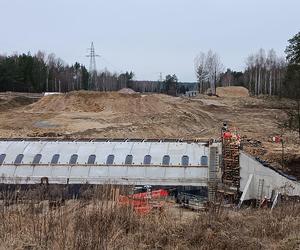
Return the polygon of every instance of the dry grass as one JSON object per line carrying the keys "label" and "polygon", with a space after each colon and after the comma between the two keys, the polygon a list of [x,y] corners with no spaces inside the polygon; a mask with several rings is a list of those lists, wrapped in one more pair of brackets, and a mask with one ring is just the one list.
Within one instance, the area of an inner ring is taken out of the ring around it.
{"label": "dry grass", "polygon": [[300,247],[300,204],[292,204],[279,207],[271,213],[270,210],[249,210],[237,211],[218,209],[212,209],[206,212],[192,213],[186,218],[181,218],[170,209],[162,213],[152,214],[145,216],[138,216],[130,208],[120,207],[106,197],[97,193],[97,197],[90,200],[70,200],[62,205],[52,209],[47,201],[17,202],[8,206],[2,205],[0,211],[0,243],[1,249],[295,249]]}

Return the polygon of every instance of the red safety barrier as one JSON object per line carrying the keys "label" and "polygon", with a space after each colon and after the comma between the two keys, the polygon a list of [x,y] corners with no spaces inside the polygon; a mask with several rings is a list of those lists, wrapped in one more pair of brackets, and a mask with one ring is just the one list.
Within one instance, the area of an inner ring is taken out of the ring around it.
{"label": "red safety barrier", "polygon": [[154,200],[167,197],[169,192],[163,189],[159,189],[154,191],[135,194],[126,196],[122,196],[120,195],[118,200],[120,205],[127,205],[132,206],[136,213],[141,214],[141,215],[149,213],[152,209],[161,209],[165,203],[161,202],[157,203],[153,202]]}

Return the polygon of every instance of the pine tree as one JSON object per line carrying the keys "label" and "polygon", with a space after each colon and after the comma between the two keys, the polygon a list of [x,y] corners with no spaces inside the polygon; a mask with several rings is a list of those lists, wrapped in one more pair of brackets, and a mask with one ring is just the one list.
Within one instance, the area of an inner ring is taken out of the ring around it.
{"label": "pine tree", "polygon": [[288,64],[285,82],[284,83],[284,95],[295,100],[297,104],[293,109],[289,111],[288,115],[289,123],[289,128],[298,131],[300,139],[300,32],[293,37],[293,38],[289,40],[289,44],[286,49]]}

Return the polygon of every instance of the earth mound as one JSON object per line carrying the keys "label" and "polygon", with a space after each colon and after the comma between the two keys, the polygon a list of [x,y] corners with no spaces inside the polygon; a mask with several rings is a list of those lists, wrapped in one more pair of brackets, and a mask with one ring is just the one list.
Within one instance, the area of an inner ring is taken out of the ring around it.
{"label": "earth mound", "polygon": [[248,97],[249,95],[249,91],[245,87],[237,86],[231,86],[229,87],[217,87],[216,94],[221,97]]}
{"label": "earth mound", "polygon": [[32,99],[27,97],[19,96],[15,96],[11,97],[10,96],[3,98],[2,96],[0,99],[0,111],[7,111],[7,110],[16,108],[28,105],[33,103],[35,101]]}
{"label": "earth mound", "polygon": [[171,106],[168,102],[168,100],[174,98],[163,95],[154,94],[148,95],[142,95],[135,93],[128,95],[123,93],[113,92],[103,92],[81,91],[74,91],[64,94],[58,94],[45,96],[35,103],[26,107],[25,110],[29,112],[35,112],[39,113],[46,112],[97,112],[122,113],[147,114],[151,114],[161,112],[165,112],[169,110]]}

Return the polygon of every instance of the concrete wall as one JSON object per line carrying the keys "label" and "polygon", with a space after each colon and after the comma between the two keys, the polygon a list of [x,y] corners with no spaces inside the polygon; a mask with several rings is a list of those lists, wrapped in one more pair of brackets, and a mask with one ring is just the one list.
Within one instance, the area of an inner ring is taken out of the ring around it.
{"label": "concrete wall", "polygon": [[[266,196],[267,198],[271,198],[272,192],[273,190],[283,194],[292,195],[300,195],[300,182],[293,181],[281,175],[273,170],[269,168],[264,166],[252,157],[242,151],[240,154],[240,174],[241,178],[240,183],[240,190],[248,192],[245,195],[244,200],[253,199],[259,199],[259,180],[263,180],[262,194],[262,197]],[[248,181],[252,174],[252,180],[247,184]],[[245,189],[248,185],[249,187],[247,190]]]}
{"label": "concrete wall", "polygon": [[46,177],[48,178],[50,184],[82,184],[86,183],[93,184],[109,184],[132,185],[158,185],[181,186],[207,186],[208,172],[208,167],[173,167],[151,166],[99,166],[62,165],[58,166],[42,165],[37,166],[29,165],[2,165],[0,168],[0,184],[36,184],[41,183],[41,178]]}

